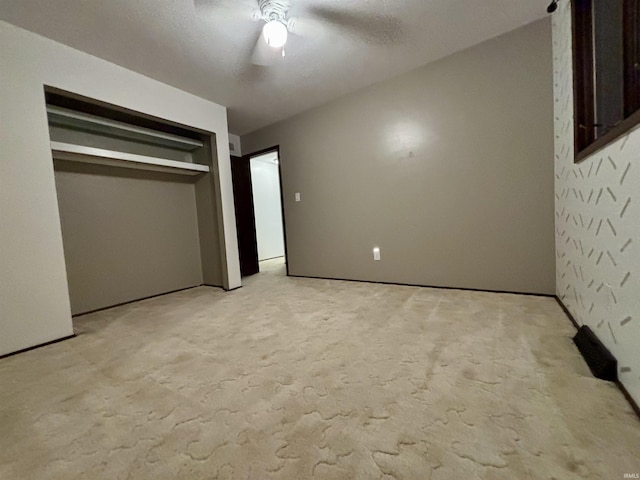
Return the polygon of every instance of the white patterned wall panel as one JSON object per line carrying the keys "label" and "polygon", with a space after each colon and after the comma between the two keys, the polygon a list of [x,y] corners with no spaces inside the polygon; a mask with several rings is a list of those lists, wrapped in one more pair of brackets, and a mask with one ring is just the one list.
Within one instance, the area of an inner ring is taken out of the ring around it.
{"label": "white patterned wall panel", "polygon": [[620,379],[635,400],[640,403],[640,129],[636,129],[578,164],[574,164],[573,119],[571,10],[569,2],[563,2],[553,18],[555,133],[555,190],[557,294],[578,322],[589,326],[618,359]]}

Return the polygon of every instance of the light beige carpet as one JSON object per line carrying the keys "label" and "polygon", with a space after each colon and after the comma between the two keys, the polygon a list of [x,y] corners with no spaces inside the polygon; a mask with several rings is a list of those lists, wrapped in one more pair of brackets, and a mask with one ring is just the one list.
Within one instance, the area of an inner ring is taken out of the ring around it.
{"label": "light beige carpet", "polygon": [[0,360],[0,479],[383,479],[622,479],[625,473],[640,473],[640,423],[614,385],[593,379],[570,339],[575,331],[553,299],[546,298],[333,281],[285,278],[281,261],[263,265],[264,272],[246,280],[246,287],[230,293],[203,287],[127,305],[76,319],[77,338]]}

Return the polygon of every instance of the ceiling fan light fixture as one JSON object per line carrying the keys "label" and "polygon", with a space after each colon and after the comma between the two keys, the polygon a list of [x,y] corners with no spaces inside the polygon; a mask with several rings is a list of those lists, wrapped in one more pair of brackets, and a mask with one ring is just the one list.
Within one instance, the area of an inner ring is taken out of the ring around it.
{"label": "ceiling fan light fixture", "polygon": [[275,48],[282,48],[286,44],[288,35],[287,27],[281,22],[277,20],[272,20],[267,22],[263,28],[263,35],[266,42],[270,47]]}

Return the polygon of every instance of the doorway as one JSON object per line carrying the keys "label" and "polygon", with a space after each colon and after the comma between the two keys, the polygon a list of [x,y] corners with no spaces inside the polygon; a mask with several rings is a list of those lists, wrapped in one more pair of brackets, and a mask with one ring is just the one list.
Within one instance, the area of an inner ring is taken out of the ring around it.
{"label": "doorway", "polygon": [[232,172],[241,273],[243,277],[257,273],[262,269],[272,269],[275,265],[284,263],[288,274],[288,266],[286,260],[286,234],[281,183],[281,167],[278,146],[241,157],[232,158]]}
{"label": "doorway", "polygon": [[279,159],[277,150],[260,155],[251,157],[250,162],[251,177],[258,255],[258,262],[280,258],[285,256],[282,214],[281,191],[279,169]]}

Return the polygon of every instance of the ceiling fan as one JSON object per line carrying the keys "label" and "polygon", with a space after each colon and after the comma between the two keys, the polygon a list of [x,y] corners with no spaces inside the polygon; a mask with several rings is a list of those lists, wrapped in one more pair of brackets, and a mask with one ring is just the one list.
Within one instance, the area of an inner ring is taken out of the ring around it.
{"label": "ceiling fan", "polygon": [[396,18],[379,14],[370,14],[312,5],[306,8],[303,18],[289,16],[292,0],[251,0],[230,2],[223,0],[193,0],[197,8],[207,8],[233,5],[233,10],[257,22],[261,26],[251,56],[251,63],[264,66],[271,65],[286,54],[285,49],[290,34],[307,37],[317,36],[331,27],[337,28],[346,33],[353,34],[366,42],[379,44],[391,44],[399,39],[401,31],[401,24]]}
{"label": "ceiling fan", "polygon": [[291,5],[291,0],[253,0],[249,2],[234,2],[233,6],[223,0],[193,0],[196,8],[208,8],[225,6],[230,7],[239,14],[241,9],[243,16],[259,23],[261,28],[251,55],[251,63],[265,66],[273,64],[278,58],[286,56],[285,47],[290,32],[300,35],[299,31],[294,30],[297,19],[287,16]]}

